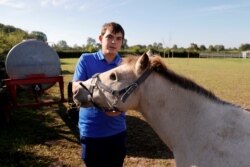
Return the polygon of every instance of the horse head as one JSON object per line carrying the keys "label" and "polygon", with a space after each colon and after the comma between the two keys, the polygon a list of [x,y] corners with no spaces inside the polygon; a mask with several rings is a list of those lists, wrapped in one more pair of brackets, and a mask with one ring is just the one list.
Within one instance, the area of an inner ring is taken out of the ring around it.
{"label": "horse head", "polygon": [[73,97],[75,102],[83,107],[96,106],[104,109],[104,111],[125,111],[129,109],[134,109],[137,107],[139,99],[138,89],[140,84],[144,82],[144,81],[150,74],[152,70],[150,68],[150,63],[149,58],[147,54],[144,54],[135,60],[134,61],[135,57],[124,60],[121,65],[117,67],[106,72],[94,75],[93,77],[83,82],[79,82],[78,88]]}

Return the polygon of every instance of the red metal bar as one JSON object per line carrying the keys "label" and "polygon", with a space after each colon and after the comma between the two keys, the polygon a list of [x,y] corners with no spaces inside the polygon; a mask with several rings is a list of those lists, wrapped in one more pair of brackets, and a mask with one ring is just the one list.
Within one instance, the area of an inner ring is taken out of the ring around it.
{"label": "red metal bar", "polygon": [[[13,102],[14,107],[31,106],[37,106],[54,104],[60,102],[65,102],[64,95],[64,87],[63,76],[50,77],[46,77],[42,75],[32,75],[27,78],[23,79],[6,79],[3,81],[7,84],[6,85],[10,91]],[[59,84],[61,97],[60,101],[46,102],[39,102],[31,104],[18,104],[16,98],[16,90],[17,86],[23,85],[34,84],[51,83],[55,83],[58,82]]]}

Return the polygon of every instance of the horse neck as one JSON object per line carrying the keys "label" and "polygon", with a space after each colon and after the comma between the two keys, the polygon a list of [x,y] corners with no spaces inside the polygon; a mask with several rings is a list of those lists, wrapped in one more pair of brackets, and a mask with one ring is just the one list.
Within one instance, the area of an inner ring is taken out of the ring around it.
{"label": "horse neck", "polygon": [[[148,78],[140,89],[142,94],[141,95],[140,105],[139,109],[148,122],[164,142],[171,148],[175,145],[180,145],[174,142],[180,142],[184,139],[189,140],[188,137],[191,134],[187,134],[191,129],[195,129],[198,122],[202,121],[204,115],[210,112],[209,110],[213,111],[216,107],[217,111],[219,104],[193,91],[187,90],[180,87],[154,73]],[[201,131],[196,133],[202,136]],[[203,124],[209,124],[204,122]]]}
{"label": "horse neck", "polygon": [[249,154],[249,150],[250,146],[249,139],[250,130],[249,126],[250,122],[250,113],[238,107],[209,98],[194,91],[184,89],[170,82],[165,79],[153,74],[146,80],[144,84],[140,86],[140,104],[138,108],[151,126],[164,142],[173,151],[177,166],[202,166],[206,167],[215,166],[249,166],[249,160],[244,156]]}

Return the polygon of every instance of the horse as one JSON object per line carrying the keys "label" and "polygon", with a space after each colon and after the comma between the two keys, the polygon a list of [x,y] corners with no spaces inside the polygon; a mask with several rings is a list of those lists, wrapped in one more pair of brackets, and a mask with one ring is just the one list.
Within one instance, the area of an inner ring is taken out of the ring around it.
{"label": "horse", "polygon": [[159,56],[149,56],[144,54],[136,58],[131,56],[130,58],[124,58],[123,63],[119,66],[113,69],[103,73],[95,75],[87,81],[77,83],[77,90],[74,94],[74,99],[76,103],[84,107],[92,106],[94,105],[103,108],[103,111],[120,111],[135,110],[141,112],[149,124],[158,135],[163,142],[172,150],[177,167],[250,167],[250,112],[236,105],[223,100],[217,97],[213,92],[209,91],[191,80],[174,72],[174,71],[168,68]]}

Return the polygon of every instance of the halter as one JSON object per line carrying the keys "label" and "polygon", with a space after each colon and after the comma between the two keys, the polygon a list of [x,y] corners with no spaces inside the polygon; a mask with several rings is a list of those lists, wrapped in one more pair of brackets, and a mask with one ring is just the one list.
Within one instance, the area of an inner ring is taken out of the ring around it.
{"label": "halter", "polygon": [[98,90],[103,93],[106,92],[110,93],[111,95],[115,97],[115,101],[111,103],[105,95],[105,98],[110,107],[108,108],[103,108],[105,112],[112,111],[120,111],[116,106],[118,102],[119,99],[124,103],[131,94],[142,82],[146,80],[147,77],[151,74],[152,70],[151,68],[148,68],[139,78],[131,83],[131,84],[124,88],[119,90],[115,90],[108,86],[102,83],[99,77],[100,73],[98,73],[92,76],[91,79],[91,85],[89,89],[84,85],[80,82],[80,84],[90,95],[90,97],[88,97],[89,101],[96,107],[101,108],[94,102],[93,97],[93,92],[94,88],[100,89]]}

